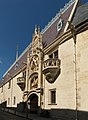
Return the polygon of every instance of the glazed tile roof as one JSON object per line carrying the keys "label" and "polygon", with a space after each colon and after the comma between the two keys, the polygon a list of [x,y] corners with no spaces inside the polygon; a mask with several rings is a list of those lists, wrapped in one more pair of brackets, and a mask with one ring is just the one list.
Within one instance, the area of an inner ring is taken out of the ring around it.
{"label": "glazed tile roof", "polygon": [[27,63],[27,50],[24,54],[13,66],[3,78],[4,78],[4,82],[8,81],[6,80],[9,79],[13,76],[20,70],[25,66],[24,62]]}
{"label": "glazed tile roof", "polygon": [[[64,31],[65,26],[68,20],[70,14],[73,8],[74,4],[75,3],[71,4],[68,8],[69,9],[67,9],[62,13],[64,14],[57,14],[54,19],[52,23],[50,23],[50,25],[41,32],[43,37],[43,41],[45,41],[47,45],[53,41],[57,36],[61,35]],[[27,52],[29,47],[31,47],[31,45],[29,45],[21,55],[18,59],[19,60],[16,60],[13,64],[7,71],[3,76],[4,80],[1,80],[0,83],[0,88],[3,84],[4,82],[4,84],[11,78],[9,77],[13,76],[21,69],[25,66],[24,62],[27,63]],[[88,3],[86,4],[85,4],[81,6],[78,7],[74,16],[73,21],[74,25],[76,26],[84,21],[88,19]],[[62,31],[61,29],[58,33],[56,26],[57,28],[57,24],[60,19],[62,19],[64,24],[63,25],[63,26]]]}
{"label": "glazed tile roof", "polygon": [[[45,26],[45,30],[44,28],[41,33],[42,33],[43,39],[43,40],[47,42],[48,45],[53,40],[60,34],[64,31],[64,28],[66,24],[68,18],[75,2],[75,0],[70,0],[70,2],[66,4],[64,8],[60,10],[60,11],[51,21],[47,27],[47,29]],[[24,67],[26,65],[22,63],[24,62],[27,63],[27,54],[28,48],[26,48],[26,49],[18,59],[19,60],[16,60],[13,64],[7,71],[3,76],[4,81],[3,79],[0,85],[4,84],[13,76],[18,73],[18,71]],[[64,20],[64,24],[62,30],[59,32],[57,32],[57,24],[60,19],[60,18]]]}
{"label": "glazed tile roof", "polygon": [[80,6],[79,6],[76,11],[75,15],[73,19],[73,24],[76,26],[87,20],[88,20],[88,3],[85,4]]}
{"label": "glazed tile roof", "polygon": [[[55,41],[55,38],[63,33],[64,33],[64,29],[66,25],[72,10],[75,3],[75,1],[71,1],[70,5],[69,3],[67,7],[67,9],[65,6],[65,10],[61,11],[63,12],[59,11],[61,12],[57,14],[55,18],[57,18],[53,21],[55,22],[50,22],[53,24],[49,25],[49,27],[46,27],[46,30],[42,31],[42,36],[43,42],[47,45],[49,45],[54,39]],[[63,20],[63,25],[61,30],[59,31],[57,31],[57,25],[61,18],[62,22]]]}
{"label": "glazed tile roof", "polygon": [[[27,62],[27,53],[30,46],[31,48],[31,45],[29,45],[23,52],[19,57],[7,71],[3,76],[3,78],[0,83],[0,85],[5,84],[8,80],[16,74],[24,67],[25,67],[25,66]],[[1,87],[2,86],[0,86],[0,87]]]}

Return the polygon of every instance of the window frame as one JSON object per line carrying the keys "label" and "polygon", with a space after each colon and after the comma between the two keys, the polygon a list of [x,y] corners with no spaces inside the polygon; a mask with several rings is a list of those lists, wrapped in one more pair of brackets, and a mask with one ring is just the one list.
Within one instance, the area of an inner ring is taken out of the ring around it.
{"label": "window frame", "polygon": [[[58,55],[59,51],[57,48],[56,50],[55,50],[47,56],[49,56],[49,59],[56,59],[54,58],[59,59],[59,53]],[[57,53],[57,58],[55,54]]]}
{"label": "window frame", "polygon": [[10,105],[10,98],[8,98],[8,105]]}
{"label": "window frame", "polygon": [[61,18],[57,24],[57,32],[58,32],[62,29],[63,25],[63,20]]}
{"label": "window frame", "polygon": [[12,88],[11,87],[11,79],[8,83],[8,89]]}
{"label": "window frame", "polygon": [[13,101],[13,105],[17,104],[16,103],[16,96],[14,96]]}
{"label": "window frame", "polygon": [[[52,89],[49,89],[49,104],[47,105],[57,105],[56,98],[57,94],[56,96],[56,88]],[[53,99],[55,99],[53,103],[52,100],[52,95],[51,94],[54,90],[55,94],[55,98]]]}

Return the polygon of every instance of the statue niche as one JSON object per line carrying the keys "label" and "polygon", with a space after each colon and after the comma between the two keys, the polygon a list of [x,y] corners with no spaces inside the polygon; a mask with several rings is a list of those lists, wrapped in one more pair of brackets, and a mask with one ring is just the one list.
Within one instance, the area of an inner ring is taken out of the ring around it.
{"label": "statue niche", "polygon": [[31,80],[30,84],[30,88],[33,89],[37,88],[38,86],[38,76],[34,76]]}
{"label": "statue niche", "polygon": [[36,54],[34,55],[33,55],[30,61],[31,70],[33,71],[37,71],[39,69],[39,65],[38,64],[39,58],[37,54]]}

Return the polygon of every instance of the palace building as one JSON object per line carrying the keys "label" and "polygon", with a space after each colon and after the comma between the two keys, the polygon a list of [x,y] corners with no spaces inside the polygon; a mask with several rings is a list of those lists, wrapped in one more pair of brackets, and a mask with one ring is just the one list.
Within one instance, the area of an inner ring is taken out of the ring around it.
{"label": "palace building", "polygon": [[35,26],[35,28],[31,43],[16,60],[3,76],[3,78],[0,82],[0,104],[3,105],[3,104],[7,107],[20,107],[20,103],[25,103],[25,109],[29,109],[30,111],[31,112],[36,113],[40,113],[45,114],[44,111],[48,111],[50,117],[56,119],[63,118],[66,118],[62,120],[88,120],[88,64],[88,3],[81,5],[79,1],[80,0],[72,0],[64,6],[48,24],[44,29],[40,31],[40,27],[39,26]]}

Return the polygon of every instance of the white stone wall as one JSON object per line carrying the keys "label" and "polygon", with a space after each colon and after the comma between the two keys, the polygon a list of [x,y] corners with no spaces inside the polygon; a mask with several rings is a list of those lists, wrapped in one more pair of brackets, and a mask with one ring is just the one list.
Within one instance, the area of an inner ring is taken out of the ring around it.
{"label": "white stone wall", "polygon": [[[43,80],[44,94],[42,102],[43,102],[43,108],[46,109],[56,108],[59,109],[75,109],[76,107],[76,89],[75,72],[75,60],[74,62],[75,52],[74,43],[73,39],[71,39],[58,46],[59,56],[60,61],[61,59],[61,66],[60,64],[61,72],[60,74],[54,83],[48,83],[43,74]],[[78,101],[77,106],[79,110],[88,111],[88,30],[85,31],[77,35],[76,52],[76,57],[77,77],[77,103]],[[12,79],[11,80],[11,87],[12,88],[8,89],[8,81],[3,87],[3,92],[1,92],[2,88],[0,88],[0,103],[5,101],[8,101],[8,98],[10,98],[10,103],[8,106],[8,102],[7,102],[7,106],[10,107],[17,107],[17,103],[18,103],[22,102],[23,90],[22,92],[20,88],[17,84],[17,79],[18,77],[22,77],[22,73],[20,73]],[[50,104],[50,99],[49,90],[51,89],[56,89],[56,104]],[[14,95],[16,98],[16,102],[15,106],[13,103],[14,99]],[[46,54],[45,59],[49,58],[48,57]]]}
{"label": "white stone wall", "polygon": [[78,85],[77,83],[78,87],[78,108],[79,110],[88,111],[88,30],[87,30],[83,32],[78,35],[77,40],[77,77]]}
{"label": "white stone wall", "polygon": [[[17,84],[17,79],[18,77],[22,77],[22,73],[19,74],[15,77],[13,79],[13,84],[12,97],[12,107],[17,107],[17,103],[18,103],[22,102],[23,92]],[[13,103],[14,99],[14,95],[16,98],[16,104],[14,106],[14,101]]]}
{"label": "white stone wall", "polygon": [[0,105],[3,101],[3,96],[2,87],[0,87]]}
{"label": "white stone wall", "polygon": [[[47,80],[45,80],[45,109],[58,108],[58,109],[60,108],[64,109],[62,108],[66,109],[64,108],[69,109],[75,109],[75,88],[74,73],[74,61],[73,63],[74,59],[74,44],[73,39],[70,40],[64,43],[59,46],[59,58],[61,61],[61,72],[60,74],[54,83],[51,83],[53,84],[47,82]],[[49,105],[49,89],[55,89],[56,87],[56,104],[54,105]]]}
{"label": "white stone wall", "polygon": [[[0,103],[7,101],[7,107],[17,107],[17,103],[18,103],[22,102],[23,90],[22,92],[20,88],[17,84],[17,79],[18,77],[22,77],[22,73],[19,74],[12,79],[11,80],[11,86],[12,87],[8,88],[9,82],[6,83],[3,87],[3,92],[1,92],[2,88],[1,86],[0,90]],[[13,104],[14,100],[14,95],[16,98],[16,104],[15,105]],[[8,101],[8,97],[9,99],[9,104]]]}
{"label": "white stone wall", "polygon": [[[11,105],[11,101],[12,97],[11,99],[12,86],[12,79],[11,81],[11,88],[8,88],[9,84],[9,82],[6,83],[3,87],[3,95],[4,101],[7,101],[7,107],[10,107]],[[9,99],[9,104],[8,101],[8,97]]]}

